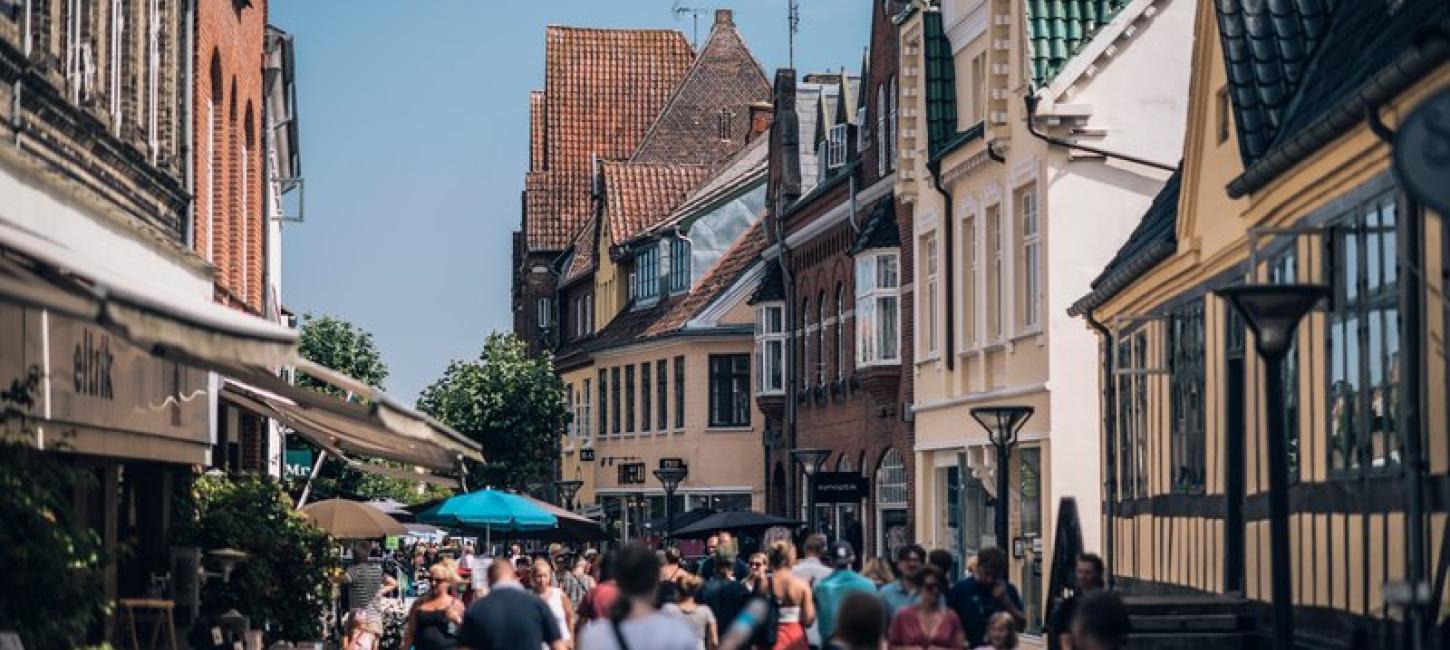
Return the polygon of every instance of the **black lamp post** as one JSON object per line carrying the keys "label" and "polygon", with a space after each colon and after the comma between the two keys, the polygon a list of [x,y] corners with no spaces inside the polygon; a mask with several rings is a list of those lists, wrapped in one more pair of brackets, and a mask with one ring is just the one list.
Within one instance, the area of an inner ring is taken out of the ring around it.
{"label": "black lamp post", "polygon": [[1315,284],[1247,284],[1220,289],[1215,293],[1229,302],[1254,334],[1256,350],[1265,362],[1265,404],[1266,408],[1271,567],[1271,590],[1273,606],[1275,648],[1288,649],[1293,648],[1292,593],[1289,547],[1287,435],[1284,410],[1285,387],[1283,381],[1282,366],[1300,320],[1321,300],[1331,294],[1327,286]]}
{"label": "black lamp post", "polygon": [[814,489],[815,485],[815,477],[831,452],[827,449],[807,448],[791,449],[791,456],[802,466],[807,478],[807,516],[809,532],[818,532],[818,517],[816,509]]}
{"label": "black lamp post", "polygon": [[1035,411],[1032,406],[1009,405],[972,408],[970,414],[987,431],[989,440],[996,450],[996,489],[995,528],[998,547],[1006,550],[1010,548],[1008,516],[1009,499],[1009,466],[1012,450],[1018,440],[1018,432]]}
{"label": "black lamp post", "polygon": [[665,501],[666,527],[665,536],[668,537],[673,531],[673,519],[672,498],[679,485],[689,473],[686,467],[667,467],[655,470],[653,474],[662,484],[665,494]]}
{"label": "black lamp post", "polygon": [[559,506],[572,511],[575,507],[574,499],[578,492],[582,486],[582,481],[578,480],[559,480],[554,482],[559,500]]}

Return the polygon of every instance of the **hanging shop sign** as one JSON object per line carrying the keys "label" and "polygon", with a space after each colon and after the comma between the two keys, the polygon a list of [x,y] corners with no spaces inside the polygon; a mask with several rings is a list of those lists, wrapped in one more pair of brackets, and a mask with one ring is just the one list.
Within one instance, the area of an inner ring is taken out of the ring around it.
{"label": "hanging shop sign", "polygon": [[593,462],[595,459],[595,450],[592,448],[585,448],[580,450],[580,462]]}
{"label": "hanging shop sign", "polygon": [[283,472],[283,478],[306,478],[310,476],[314,458],[312,449],[287,449],[285,453]]}
{"label": "hanging shop sign", "polygon": [[1394,139],[1393,156],[1396,174],[1411,196],[1442,215],[1450,214],[1450,183],[1445,182],[1450,176],[1450,87],[1436,93],[1415,107],[1400,126]]}
{"label": "hanging shop sign", "polygon": [[659,461],[659,469],[688,469],[686,461],[682,458],[661,458]]}
{"label": "hanging shop sign", "polygon": [[818,472],[815,477],[814,484],[815,500],[816,504],[856,503],[866,498],[868,488],[866,479],[858,473],[852,472]]}

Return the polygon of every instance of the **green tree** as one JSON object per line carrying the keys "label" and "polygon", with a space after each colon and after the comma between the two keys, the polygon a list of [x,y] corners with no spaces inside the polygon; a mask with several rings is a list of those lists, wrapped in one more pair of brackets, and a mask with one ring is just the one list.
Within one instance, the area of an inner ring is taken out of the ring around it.
{"label": "green tree", "polygon": [[[372,334],[345,320],[326,315],[317,317],[307,313],[304,318],[299,338],[299,349],[304,358],[350,376],[373,387],[381,387],[389,372],[374,341]],[[313,485],[313,491],[320,496],[356,495],[368,498],[389,498],[404,502],[412,502],[433,496],[432,491],[420,496],[414,483],[364,472],[333,459],[324,462]],[[360,399],[356,396],[348,396],[341,389],[299,372],[296,384],[343,398]],[[306,479],[292,479],[290,487],[296,494]],[[399,463],[370,459],[365,462],[401,467]]]}
{"label": "green tree", "polygon": [[521,488],[531,482],[551,479],[551,467],[556,458],[557,437],[567,421],[562,382],[554,371],[552,358],[546,354],[531,358],[524,343],[513,334],[496,332],[489,335],[477,361],[452,361],[441,378],[425,389],[418,402],[418,408],[481,443],[487,464],[470,466],[469,484],[508,488]]}

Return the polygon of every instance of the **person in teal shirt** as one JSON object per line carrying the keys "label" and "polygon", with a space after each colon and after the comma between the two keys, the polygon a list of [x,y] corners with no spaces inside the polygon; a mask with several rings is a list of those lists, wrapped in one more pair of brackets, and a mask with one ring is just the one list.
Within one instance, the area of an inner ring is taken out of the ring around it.
{"label": "person in teal shirt", "polygon": [[896,565],[897,580],[882,586],[879,590],[889,621],[902,608],[920,602],[914,583],[917,571],[921,568],[926,554],[921,546],[913,544],[901,547],[897,552]]}
{"label": "person in teal shirt", "polygon": [[875,594],[875,587],[873,582],[851,569],[855,558],[853,549],[849,542],[842,540],[835,543],[831,550],[831,560],[835,571],[815,583],[813,594],[816,609],[819,637],[823,646],[831,639],[835,632],[839,607],[848,595],[855,592]]}

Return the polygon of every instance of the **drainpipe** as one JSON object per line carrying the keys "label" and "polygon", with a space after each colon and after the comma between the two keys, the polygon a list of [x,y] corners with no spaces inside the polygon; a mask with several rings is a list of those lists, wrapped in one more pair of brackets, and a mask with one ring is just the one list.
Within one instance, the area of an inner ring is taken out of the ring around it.
{"label": "drainpipe", "polygon": [[[184,182],[188,197],[185,221],[182,228],[183,243],[189,251],[195,252],[195,162],[193,158],[195,118],[194,105],[194,92],[196,79],[195,62],[195,14],[196,0],[185,0],[183,12],[184,36],[184,55],[183,59],[185,86],[183,111],[186,118],[182,120],[183,137],[181,143],[181,153],[184,169]],[[270,178],[265,172],[266,164],[264,155],[264,170],[263,179]],[[266,234],[265,219],[263,237],[265,246]]]}
{"label": "drainpipe", "polygon": [[933,186],[943,198],[944,207],[941,221],[943,225],[943,258],[944,286],[946,298],[945,305],[944,352],[947,371],[954,370],[955,352],[955,310],[953,305],[954,289],[954,231],[953,199],[952,194],[941,185],[940,166],[940,159],[933,159],[926,164],[932,179]]}
{"label": "drainpipe", "polygon": [[1125,154],[1110,151],[1097,147],[1076,143],[1049,135],[1039,130],[1035,122],[1036,108],[1041,99],[1036,96],[1029,94],[1024,96],[1027,113],[1027,128],[1032,135],[1048,143],[1079,150],[1111,158],[1115,158],[1168,172],[1176,171],[1177,167]]}
{"label": "drainpipe", "polygon": [[[1403,371],[1401,377],[1403,394],[1409,397],[1404,404],[1403,420],[1407,428],[1404,438],[1407,535],[1407,578],[1410,584],[1410,597],[1406,607],[1411,639],[1410,648],[1420,650],[1424,646],[1425,609],[1420,587],[1425,584],[1427,563],[1424,481],[1427,475],[1422,446],[1422,374],[1424,367],[1422,344],[1424,329],[1422,290],[1424,261],[1422,240],[1424,212],[1418,201],[1405,192],[1407,204],[1397,222],[1397,262],[1401,270],[1398,276],[1403,284],[1398,297],[1401,320],[1406,330],[1401,337]],[[1396,134],[1379,118],[1380,105],[1365,103],[1364,109],[1368,127],[1382,141],[1393,148]]]}
{"label": "drainpipe", "polygon": [[1115,507],[1117,499],[1117,463],[1113,443],[1116,438],[1116,424],[1115,411],[1117,399],[1114,377],[1115,359],[1112,332],[1097,319],[1090,308],[1084,314],[1085,321],[1104,339],[1100,362],[1103,368],[1104,387],[1102,392],[1104,403],[1102,418],[1104,443],[1104,456],[1107,476],[1104,483],[1105,495],[1103,510],[1107,524],[1104,531],[1105,578],[1110,591],[1115,585]]}

